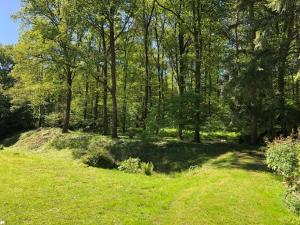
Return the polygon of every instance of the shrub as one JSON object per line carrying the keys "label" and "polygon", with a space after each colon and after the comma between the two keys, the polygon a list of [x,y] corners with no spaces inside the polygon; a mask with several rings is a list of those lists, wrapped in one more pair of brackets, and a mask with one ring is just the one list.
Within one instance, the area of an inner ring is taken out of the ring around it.
{"label": "shrub", "polygon": [[139,158],[130,158],[121,162],[118,168],[119,170],[124,171],[130,173],[140,173],[140,164],[141,162]]}
{"label": "shrub", "polygon": [[135,128],[132,127],[128,128],[128,129],[127,133],[129,138],[131,139],[140,134],[144,131],[143,130],[142,128]]}
{"label": "shrub", "polygon": [[0,150],[4,150],[4,147],[1,143],[0,146]]}
{"label": "shrub", "polygon": [[109,154],[106,150],[102,149],[98,149],[93,151],[88,151],[82,158],[83,163],[84,163],[90,166],[102,168],[111,169],[116,167],[115,161],[114,160]]}
{"label": "shrub", "polygon": [[147,162],[149,163],[142,163],[141,166],[143,175],[144,174],[148,176],[151,176],[153,174],[154,166],[152,162]]}
{"label": "shrub", "polygon": [[142,161],[138,158],[130,158],[126,160],[121,162],[118,168],[120,170],[129,173],[139,173],[144,174],[149,176],[152,175],[154,167],[153,163],[152,162],[148,163],[140,162]]}
{"label": "shrub", "polygon": [[78,149],[72,149],[72,154],[75,159],[79,159],[81,158],[88,153],[87,149],[79,148],[80,149],[76,148]]}
{"label": "shrub", "polygon": [[280,175],[284,176],[287,179],[293,179],[294,176],[297,176],[297,174],[298,162],[299,147],[300,147],[299,143],[296,142],[291,139],[278,139],[273,142],[268,144],[267,158],[266,162],[267,162],[268,167],[275,171]]}
{"label": "shrub", "polygon": [[135,137],[133,136],[135,136],[137,132],[136,133],[136,129],[132,128],[128,128],[128,133],[127,131],[128,135],[128,137],[131,139]]}
{"label": "shrub", "polygon": [[275,171],[279,175],[283,176],[287,187],[287,189],[285,197],[285,201],[288,207],[293,211],[300,213],[300,177],[299,164],[300,142],[293,140],[290,138],[284,139],[277,139],[273,142],[268,144],[268,149],[266,155],[267,159],[266,160],[268,167]]}
{"label": "shrub", "polygon": [[289,209],[298,214],[300,213],[300,193],[296,191],[290,191],[292,190],[288,191],[287,190],[285,197],[285,202],[287,205]]}

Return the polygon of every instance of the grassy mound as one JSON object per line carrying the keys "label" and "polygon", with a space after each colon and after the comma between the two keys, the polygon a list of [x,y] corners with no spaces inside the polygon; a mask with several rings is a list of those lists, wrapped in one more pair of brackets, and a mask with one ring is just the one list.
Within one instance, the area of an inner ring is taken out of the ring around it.
{"label": "grassy mound", "polygon": [[4,146],[9,147],[17,148],[25,150],[40,150],[45,148],[51,141],[56,139],[59,135],[61,133],[60,129],[56,128],[43,128],[39,129],[23,133],[14,135],[14,136],[7,138],[1,141],[1,142]]}
{"label": "grassy mound", "polygon": [[[40,151],[46,151],[50,149],[59,150],[67,149],[71,150],[75,158],[82,158],[89,165],[100,167],[102,161],[105,168],[114,168],[113,163],[117,164],[130,158],[138,158],[145,162],[152,162],[156,171],[166,173],[178,172],[187,170],[191,167],[200,166],[211,158],[216,157],[233,149],[237,151],[243,151],[246,146],[237,145],[232,143],[220,142],[213,142],[198,144],[187,142],[179,142],[175,140],[165,139],[149,141],[146,142],[139,139],[130,139],[124,137],[118,140],[111,140],[110,138],[95,134],[80,132],[71,132],[62,134],[60,129],[50,128],[44,128],[25,133],[13,138],[15,142],[11,147],[16,149]],[[113,162],[107,167],[107,160]]]}

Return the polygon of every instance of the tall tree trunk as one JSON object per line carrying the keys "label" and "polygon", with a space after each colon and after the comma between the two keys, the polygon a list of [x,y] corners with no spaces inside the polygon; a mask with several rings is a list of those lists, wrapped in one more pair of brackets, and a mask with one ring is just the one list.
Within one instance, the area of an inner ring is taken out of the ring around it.
{"label": "tall tree trunk", "polygon": [[156,20],[155,29],[155,34],[157,49],[156,65],[157,69],[158,85],[158,101],[156,119],[156,124],[157,122],[156,131],[156,135],[160,134],[159,133],[160,126],[162,114],[161,111],[163,110],[161,109],[162,101],[163,77],[163,72],[161,66],[161,49],[158,31],[157,25],[158,26],[157,22]]}
{"label": "tall tree trunk", "polygon": [[89,84],[88,79],[86,76],[85,87],[85,92],[84,107],[84,114],[83,112],[84,121],[88,120],[87,119],[88,107],[88,100],[89,88]]}
{"label": "tall tree trunk", "polygon": [[252,145],[257,145],[258,143],[258,139],[257,118],[256,114],[255,113],[252,115],[251,122],[251,139],[250,141]]}
{"label": "tall tree trunk", "polygon": [[194,39],[195,61],[195,110],[194,121],[195,125],[194,136],[194,142],[199,143],[200,143],[200,101],[201,95],[200,97],[201,81],[201,51],[202,53],[201,46],[202,46],[201,41],[201,11],[200,13],[201,7],[199,1],[195,0],[193,0],[192,6],[194,19],[193,18],[194,24],[194,29],[193,33]]}
{"label": "tall tree trunk", "polygon": [[180,102],[179,111],[178,132],[177,130],[178,139],[183,140],[183,129],[184,127],[183,116],[182,107],[183,109],[182,103],[182,99],[184,95],[185,89],[185,76],[186,72],[185,55],[185,51],[184,34],[182,21],[179,20],[178,42],[179,46],[179,70],[177,76],[178,76],[177,80],[179,89]]}
{"label": "tall tree trunk", "polygon": [[111,6],[110,11],[109,25],[110,35],[110,43],[111,63],[111,87],[112,103],[113,107],[112,124],[112,138],[118,138],[118,134],[117,130],[118,124],[118,112],[117,105],[116,80],[117,73],[116,70],[116,58],[115,39],[115,10],[114,6]]}
{"label": "tall tree trunk", "polygon": [[122,132],[125,133],[126,131],[126,126],[127,110],[127,87],[128,65],[127,52],[125,49],[125,65],[124,72],[123,89],[123,97],[122,114]]}
{"label": "tall tree trunk", "polygon": [[144,48],[145,66],[145,78],[144,93],[143,110],[142,119],[142,123],[144,128],[146,127],[145,122],[146,119],[148,114],[149,96],[150,92],[150,85],[149,66],[149,45],[148,47],[149,41],[149,35],[148,26],[147,28],[145,24],[144,30],[145,28],[144,35]]}
{"label": "tall tree trunk", "polygon": [[67,86],[66,101],[66,105],[64,119],[62,132],[65,133],[67,133],[69,129],[70,116],[71,110],[72,92],[72,73],[70,68],[68,68],[66,72]]}
{"label": "tall tree trunk", "polygon": [[109,126],[108,109],[107,105],[108,91],[108,64],[107,51],[106,40],[105,35],[104,22],[102,22],[101,25],[102,46],[103,51],[105,55],[104,59],[103,72],[103,96],[102,100],[103,108],[103,120],[102,131],[103,135],[108,135],[109,131]]}
{"label": "tall tree trunk", "polygon": [[[255,14],[254,10],[255,0],[251,0],[249,4],[249,18],[251,27],[250,36],[250,42],[251,50],[250,48],[251,53],[250,58],[251,56],[251,60],[250,64],[253,65],[257,63],[255,58],[255,46],[254,42],[256,37],[256,31],[255,22],[254,17],[255,19]],[[258,139],[257,134],[258,136],[257,119],[256,111],[257,109],[257,101],[256,96],[257,88],[255,87],[251,87],[253,88],[253,92],[252,96],[254,97],[251,104],[252,106],[250,111],[251,117],[251,139],[250,141],[252,145],[257,145],[257,141]]]}
{"label": "tall tree trunk", "polygon": [[300,104],[298,103],[300,103],[299,94],[299,80],[297,80],[296,83],[296,104],[299,109]]}
{"label": "tall tree trunk", "polygon": [[42,127],[43,125],[43,116],[44,118],[43,113],[43,106],[41,103],[39,106],[39,116],[38,123],[38,127]]}
{"label": "tall tree trunk", "polygon": [[238,29],[240,21],[240,16],[239,7],[238,9],[239,1],[241,0],[236,0],[236,25],[234,30],[235,32],[235,62],[236,66],[235,71],[235,76],[238,77],[239,75],[239,45],[240,47],[239,40],[239,29]]}
{"label": "tall tree trunk", "polygon": [[100,68],[101,67],[97,66],[97,74],[95,82],[96,82],[95,85],[96,91],[94,103],[94,114],[93,127],[93,131],[96,132],[97,128],[97,123],[99,116],[99,92],[98,88],[99,90],[100,74]]}
{"label": "tall tree trunk", "polygon": [[208,75],[209,85],[209,89],[208,104],[208,114],[211,118],[212,114],[212,106],[211,102],[212,94],[212,77],[210,71]]}

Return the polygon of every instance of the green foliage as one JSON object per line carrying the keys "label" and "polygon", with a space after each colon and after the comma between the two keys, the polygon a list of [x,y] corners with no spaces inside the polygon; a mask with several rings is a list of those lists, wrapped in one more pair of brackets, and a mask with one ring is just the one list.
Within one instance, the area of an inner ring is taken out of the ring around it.
{"label": "green foliage", "polygon": [[142,129],[138,128],[134,128],[130,127],[129,129],[128,127],[127,134],[128,132],[128,137],[132,139],[133,138],[141,132],[142,132]]}
{"label": "green foliage", "polygon": [[147,162],[149,163],[141,163],[141,165],[142,173],[148,176],[151,176],[153,174],[154,168],[154,164],[151,162]]}
{"label": "green foliage", "polygon": [[139,158],[129,158],[129,159],[122,161],[118,167],[119,170],[124,171],[130,173],[141,173],[141,162]]}
{"label": "green foliage", "polygon": [[62,117],[61,113],[52,112],[54,113],[49,113],[49,114],[45,116],[44,121],[44,126],[49,127],[59,127],[61,126],[63,117]]}
{"label": "green foliage", "polygon": [[268,144],[267,159],[266,161],[268,166],[273,170],[280,175],[284,177],[287,187],[287,189],[285,197],[285,201],[288,207],[295,212],[300,214],[300,182],[299,184],[300,176],[299,164],[300,148],[300,142],[289,138],[287,139],[278,139],[273,142]]}
{"label": "green foliage", "polygon": [[84,154],[82,158],[83,163],[84,163],[90,166],[95,167],[111,169],[116,167],[115,161],[114,160],[105,149],[94,149],[96,150],[91,150]]}
{"label": "green foliage", "polygon": [[290,210],[298,214],[300,214],[300,193],[299,191],[291,190],[287,190],[285,194],[285,202]]}
{"label": "green foliage", "polygon": [[32,114],[32,109],[30,105],[26,101],[19,104],[14,102],[12,98],[8,94],[8,90],[14,86],[17,81],[11,76],[11,72],[14,67],[15,63],[13,59],[12,52],[13,48],[10,46],[0,46],[0,138],[5,137],[15,132],[32,128],[34,122]]}
{"label": "green foliage", "polygon": [[148,163],[143,162],[138,158],[132,158],[130,157],[129,159],[122,161],[118,167],[119,170],[129,173],[140,173],[144,174],[148,176],[152,175],[154,168],[154,166],[152,162],[148,162]]}
{"label": "green foliage", "polygon": [[268,150],[266,156],[267,156],[267,160],[266,161],[268,165],[268,167],[275,171],[279,174],[283,176],[287,179],[291,179],[292,178],[297,174],[294,173],[298,172],[299,163],[298,158],[300,151],[300,144],[295,141],[291,139],[278,139],[268,145]]}

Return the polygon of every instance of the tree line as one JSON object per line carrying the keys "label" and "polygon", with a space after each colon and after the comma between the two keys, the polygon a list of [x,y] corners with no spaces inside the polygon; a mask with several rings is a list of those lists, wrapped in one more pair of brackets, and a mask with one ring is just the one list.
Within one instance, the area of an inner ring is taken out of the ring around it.
{"label": "tree line", "polygon": [[227,128],[240,130],[252,144],[257,144],[261,136],[275,136],[277,132],[286,134],[296,129],[300,121],[299,111],[300,27],[300,4],[298,0],[175,0],[171,1],[163,0],[22,0],[21,11],[13,17],[22,21],[22,34],[18,43],[9,51],[15,64],[10,72],[14,85],[1,92],[10,97],[15,105],[30,105],[36,126],[61,126],[64,133],[71,129],[84,129],[97,132],[117,138],[120,132],[125,133],[133,127],[143,129],[158,135],[163,127],[176,127],[178,139],[184,140],[184,130],[193,130],[193,141],[201,142],[201,129],[206,122],[221,121]]}

